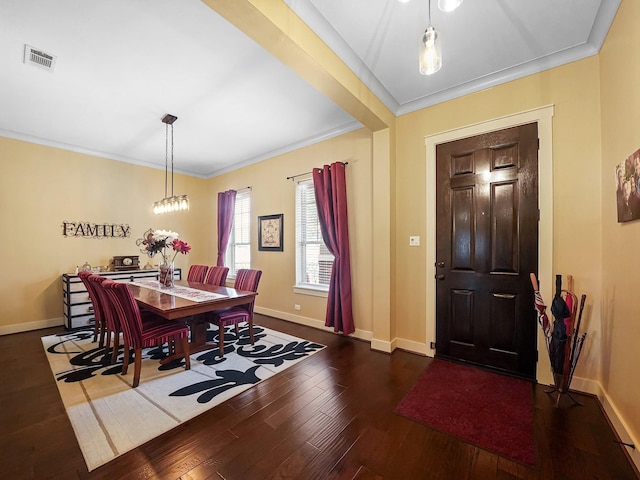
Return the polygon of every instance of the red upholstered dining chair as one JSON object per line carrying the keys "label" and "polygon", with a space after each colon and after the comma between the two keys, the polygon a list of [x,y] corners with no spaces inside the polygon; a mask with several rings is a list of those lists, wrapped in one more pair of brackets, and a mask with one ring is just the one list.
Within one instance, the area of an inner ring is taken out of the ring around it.
{"label": "red upholstered dining chair", "polygon": [[203,283],[205,279],[209,267],[206,265],[191,265],[188,272],[187,279],[188,281],[197,282]]}
{"label": "red upholstered dining chair", "polygon": [[97,298],[101,307],[102,314],[104,322],[104,330],[105,340],[104,344],[105,350],[105,355],[108,354],[109,348],[111,344],[111,337],[113,334],[113,346],[110,364],[115,363],[117,358],[120,340],[120,335],[122,331],[115,307],[112,300],[104,289],[103,282],[107,280],[106,278],[95,274],[88,275],[88,284]]}
{"label": "red upholstered dining chair", "polygon": [[167,342],[171,344],[179,340],[182,342],[182,349],[185,360],[185,369],[190,370],[189,344],[188,339],[189,331],[187,326],[181,322],[168,320],[150,313],[143,319],[134,297],[127,284],[105,280],[103,286],[113,302],[122,328],[125,347],[125,351],[122,372],[123,376],[127,373],[129,358],[128,352],[129,348],[134,348],[134,375],[132,387],[136,388],[139,384],[141,370],[142,348],[151,347]]}
{"label": "red upholstered dining chair", "polygon": [[205,278],[204,283],[211,285],[225,286],[226,279],[229,271],[229,267],[219,266],[211,266],[208,270]]}
{"label": "red upholstered dining chair", "polygon": [[89,297],[92,303],[95,320],[94,327],[94,335],[93,342],[98,341],[98,335],[99,337],[99,346],[103,347],[104,337],[105,320],[104,318],[102,305],[96,294],[93,290],[93,286],[89,284],[88,278],[93,274],[88,271],[80,271],[78,274],[86,289]]}
{"label": "red upholstered dining chair", "polygon": [[[253,319],[255,296],[250,303],[213,311],[209,321],[218,326],[219,332],[219,353],[221,358],[224,354],[224,326],[234,324],[237,336],[238,332],[238,324],[242,322],[247,322],[249,326],[251,344],[254,345],[253,324]],[[239,269],[237,273],[234,285],[234,289],[248,291],[257,292],[259,282],[262,274],[262,270],[248,269]]]}

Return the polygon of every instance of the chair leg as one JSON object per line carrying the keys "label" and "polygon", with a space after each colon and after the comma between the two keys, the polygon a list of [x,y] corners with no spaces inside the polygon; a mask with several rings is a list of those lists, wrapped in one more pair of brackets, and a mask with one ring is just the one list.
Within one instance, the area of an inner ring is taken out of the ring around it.
{"label": "chair leg", "polygon": [[135,388],[139,385],[141,369],[142,352],[142,348],[136,348],[134,353],[135,357],[134,362],[134,369],[133,388]]}
{"label": "chair leg", "polygon": [[184,353],[185,363],[185,370],[189,370],[190,368],[190,363],[189,344],[189,340],[186,336],[181,339],[182,341],[182,348]]}
{"label": "chair leg", "polygon": [[254,339],[253,326],[253,322],[251,318],[248,323],[249,325],[249,329],[251,345],[254,345]]}
{"label": "chair leg", "polygon": [[219,329],[219,356],[222,357],[224,356],[224,327],[223,323],[218,325]]}
{"label": "chair leg", "polygon": [[130,351],[130,347],[125,340],[124,345],[123,362],[122,371],[122,375],[126,375],[127,373],[129,362]]}
{"label": "chair leg", "polygon": [[109,331],[107,331],[105,335],[104,344],[104,349],[105,355],[108,355],[109,354],[109,350],[111,343],[111,332]]}
{"label": "chair leg", "polygon": [[104,343],[105,336],[106,330],[106,325],[104,321],[101,321],[99,327],[99,339],[98,343],[99,347],[103,347]]}
{"label": "chair leg", "polygon": [[119,332],[114,332],[113,347],[113,349],[111,357],[111,364],[115,364],[116,362],[117,357],[119,348],[119,336],[120,338]]}
{"label": "chair leg", "polygon": [[97,342],[99,333],[100,331],[100,323],[97,318],[94,318],[94,331],[93,342]]}

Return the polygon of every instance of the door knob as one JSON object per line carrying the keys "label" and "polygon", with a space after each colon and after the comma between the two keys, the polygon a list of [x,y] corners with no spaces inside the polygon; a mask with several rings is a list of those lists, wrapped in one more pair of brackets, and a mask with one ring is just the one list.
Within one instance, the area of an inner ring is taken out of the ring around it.
{"label": "door knob", "polygon": [[445,275],[443,274],[437,274],[433,277],[436,279],[441,281],[445,279]]}
{"label": "door knob", "polygon": [[440,262],[436,262],[434,266],[440,268],[444,268],[445,266],[445,262],[441,261]]}

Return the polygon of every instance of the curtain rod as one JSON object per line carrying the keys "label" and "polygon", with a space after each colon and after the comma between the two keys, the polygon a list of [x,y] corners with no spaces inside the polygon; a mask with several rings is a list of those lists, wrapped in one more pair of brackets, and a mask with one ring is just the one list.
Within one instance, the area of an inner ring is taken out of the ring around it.
{"label": "curtain rod", "polygon": [[247,186],[247,187],[240,188],[238,189],[234,189],[238,194],[238,192],[242,192],[246,190],[252,190],[252,187],[251,186]]}
{"label": "curtain rod", "polygon": [[[288,180],[292,180],[298,177],[307,175],[312,173],[312,171],[308,172],[307,172],[291,176],[285,178]],[[346,166],[348,165],[348,162],[344,162],[343,165]]]}

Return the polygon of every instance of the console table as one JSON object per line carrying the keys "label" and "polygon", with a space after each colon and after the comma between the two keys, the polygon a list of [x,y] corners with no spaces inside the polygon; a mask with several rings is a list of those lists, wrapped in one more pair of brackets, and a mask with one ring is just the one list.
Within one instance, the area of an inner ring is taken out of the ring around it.
{"label": "console table", "polygon": [[[80,327],[92,324],[95,320],[93,313],[93,306],[82,280],[75,274],[68,274],[66,273],[62,275],[63,291],[63,315],[66,328],[69,329]],[[158,279],[158,274],[157,269],[150,269],[148,270],[137,270],[106,272],[95,273],[113,280],[126,280],[133,281],[137,279]],[[174,277],[177,281],[182,279],[181,268],[174,269]]]}

